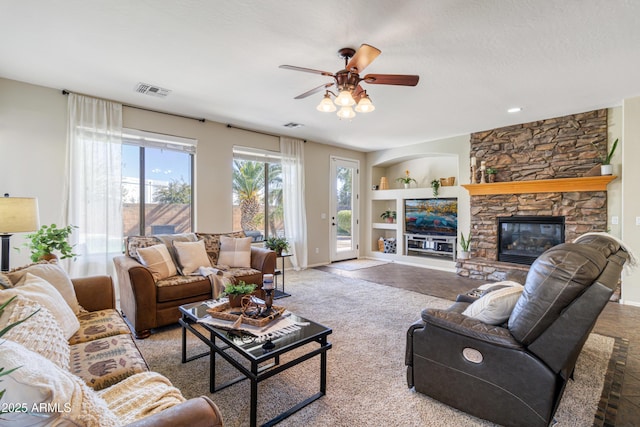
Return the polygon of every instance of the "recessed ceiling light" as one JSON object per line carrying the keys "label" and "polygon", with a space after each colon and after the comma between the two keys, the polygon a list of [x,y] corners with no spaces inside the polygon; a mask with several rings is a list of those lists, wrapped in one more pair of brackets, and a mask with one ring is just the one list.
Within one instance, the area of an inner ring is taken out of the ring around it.
{"label": "recessed ceiling light", "polygon": [[509,113],[516,113],[522,111],[522,107],[512,107],[514,108],[510,108],[506,111]]}

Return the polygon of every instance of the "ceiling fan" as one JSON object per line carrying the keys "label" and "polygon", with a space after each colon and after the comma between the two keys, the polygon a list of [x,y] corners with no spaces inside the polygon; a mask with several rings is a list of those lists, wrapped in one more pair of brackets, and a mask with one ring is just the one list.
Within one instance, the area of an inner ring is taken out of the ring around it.
{"label": "ceiling fan", "polygon": [[[332,82],[325,83],[295,97],[294,99],[302,99],[325,89],[325,96],[316,109],[323,112],[332,112],[336,110],[336,104],[342,108],[338,111],[338,117],[350,119],[356,116],[351,106],[356,105],[355,110],[364,113],[369,112],[375,109],[366,91],[362,87],[360,83],[408,86],[416,86],[419,80],[419,75],[379,74],[368,74],[363,77],[359,77],[364,69],[380,55],[380,50],[367,44],[362,44],[357,51],[351,48],[343,48],[338,51],[338,55],[345,60],[345,68],[335,73],[307,68],[288,65],[281,65],[279,68],[318,74],[333,78]],[[333,86],[337,87],[339,94],[337,95],[329,90]],[[332,94],[336,100],[330,99]]]}

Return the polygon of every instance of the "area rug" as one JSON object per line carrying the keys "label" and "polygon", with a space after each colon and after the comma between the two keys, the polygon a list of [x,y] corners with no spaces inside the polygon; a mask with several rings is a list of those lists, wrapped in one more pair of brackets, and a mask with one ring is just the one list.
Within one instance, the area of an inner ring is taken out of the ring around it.
{"label": "area rug", "polygon": [[[328,337],[333,347],[328,353],[327,395],[283,421],[278,426],[463,426],[488,426],[492,424],[463,413],[407,388],[406,384],[404,358],[406,332],[409,325],[419,318],[421,310],[426,307],[443,308],[449,306],[449,301],[409,291],[327,273],[312,269],[304,271],[287,273],[287,289],[293,295],[282,302],[288,309],[332,328],[334,332]],[[151,368],[167,376],[188,398],[203,395],[211,397],[221,410],[226,426],[246,426],[249,422],[249,383],[244,381],[214,394],[209,393],[207,357],[184,364],[180,363],[180,327],[170,327],[153,334],[149,339],[136,341]],[[613,338],[592,334],[579,358],[573,381],[569,382],[555,419],[563,426],[593,426],[614,344]],[[301,400],[317,392],[319,388],[319,358],[316,357],[259,384],[258,424],[267,421]],[[236,377],[237,373],[226,362],[219,360],[217,367],[218,380],[222,382]],[[207,348],[195,338],[189,336],[188,347],[190,355],[203,351]]]}
{"label": "area rug", "polygon": [[388,263],[388,261],[375,260],[371,259],[356,259],[350,260],[337,262],[326,265],[326,267],[331,268],[348,271],[352,271],[361,269],[383,265]]}

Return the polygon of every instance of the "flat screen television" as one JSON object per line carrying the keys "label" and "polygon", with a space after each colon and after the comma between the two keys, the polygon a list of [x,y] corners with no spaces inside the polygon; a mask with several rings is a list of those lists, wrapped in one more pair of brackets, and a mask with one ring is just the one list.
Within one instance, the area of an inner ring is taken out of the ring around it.
{"label": "flat screen television", "polygon": [[411,234],[437,235],[444,236],[457,236],[457,198],[435,198],[433,199],[404,199],[404,214],[405,234]]}

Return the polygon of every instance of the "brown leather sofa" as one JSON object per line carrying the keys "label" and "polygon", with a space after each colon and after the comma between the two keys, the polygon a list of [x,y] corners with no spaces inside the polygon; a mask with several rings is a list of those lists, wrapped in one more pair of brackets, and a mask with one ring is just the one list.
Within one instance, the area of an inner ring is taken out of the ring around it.
{"label": "brown leather sofa", "polygon": [[[161,236],[139,236],[125,238],[125,255],[114,257],[114,263],[117,275],[120,294],[120,307],[125,319],[138,339],[148,338],[152,329],[175,323],[180,317],[178,307],[185,304],[212,299],[212,284],[206,276],[174,276],[156,281],[148,268],[143,265],[135,257],[135,249],[160,243],[170,246],[172,238],[184,237],[186,235],[163,235]],[[261,247],[251,246],[251,268],[231,269],[227,272],[236,282],[240,280],[258,285],[258,295],[261,291],[263,274],[274,274],[277,255],[272,251]],[[212,265],[216,264],[219,251],[219,238],[223,235],[234,237],[245,237],[242,232],[216,234],[212,233],[196,233],[188,237],[204,241]]]}
{"label": "brown leather sofa", "polygon": [[447,310],[424,309],[420,320],[413,324],[407,332],[406,361],[408,387],[475,416],[506,426],[547,426],[551,424],[568,380],[572,375],[578,357],[598,317],[618,283],[623,265],[630,257],[617,241],[604,235],[586,235],[576,243],[561,244],[548,250],[533,263],[527,276],[524,288],[505,324],[494,326],[461,314],[471,303],[462,298]]}

